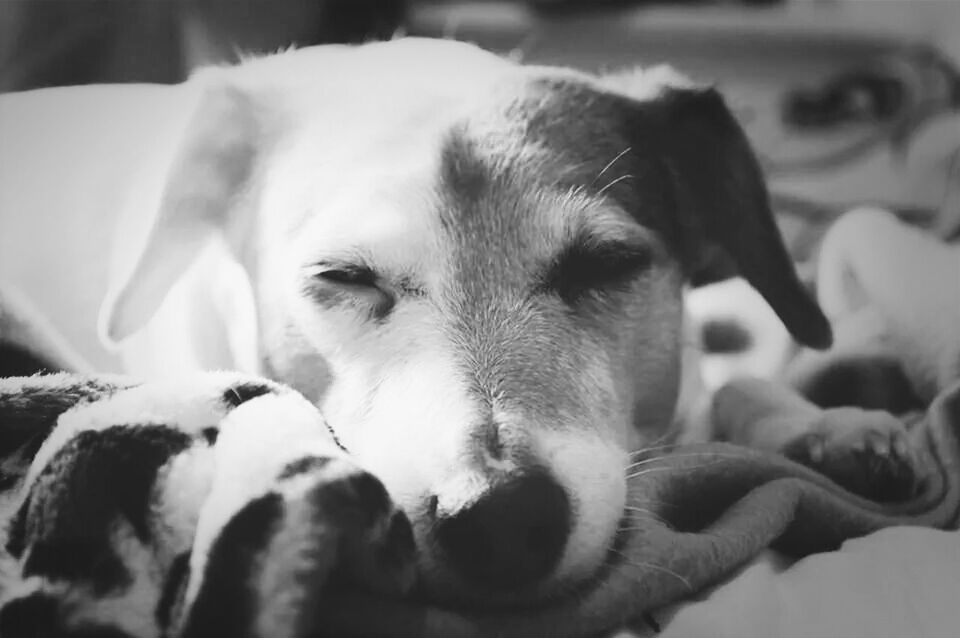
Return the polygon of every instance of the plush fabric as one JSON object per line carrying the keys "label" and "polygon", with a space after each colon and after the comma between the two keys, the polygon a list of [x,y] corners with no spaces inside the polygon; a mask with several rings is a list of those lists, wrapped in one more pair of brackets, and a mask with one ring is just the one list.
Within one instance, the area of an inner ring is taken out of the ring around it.
{"label": "plush fabric", "polygon": [[[785,377],[798,386],[808,388],[851,357],[867,352],[869,361],[896,361],[905,372],[908,399],[895,407],[909,423],[912,439],[924,457],[925,477],[914,494],[896,501],[872,501],[849,493],[821,475],[780,455],[717,442],[653,450],[639,457],[628,483],[629,503],[635,514],[630,531],[597,578],[572,596],[539,608],[502,612],[467,612],[441,609],[409,600],[390,600],[357,593],[330,591],[319,603],[324,626],[331,635],[479,637],[599,635],[625,625],[656,624],[647,614],[704,593],[771,548],[792,558],[837,550],[844,542],[895,526],[954,529],[960,524],[960,285],[960,250],[908,227],[882,211],[858,211],[839,221],[824,240],[817,292],[837,331],[837,345],[827,354],[800,353]],[[796,416],[796,404],[773,399],[761,409],[743,410],[737,381],[721,389],[714,404],[713,425],[720,434],[744,428],[774,427]],[[0,387],[0,418],[6,427],[12,405],[22,409],[24,384]],[[880,383],[870,375],[836,382],[835,393],[856,395],[859,402],[867,385]],[[674,608],[664,619],[679,622],[684,616]]]}

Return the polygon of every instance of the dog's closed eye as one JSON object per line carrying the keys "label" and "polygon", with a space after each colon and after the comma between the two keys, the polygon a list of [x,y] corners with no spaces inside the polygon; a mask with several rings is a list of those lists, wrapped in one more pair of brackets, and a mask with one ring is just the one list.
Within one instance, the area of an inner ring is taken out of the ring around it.
{"label": "dog's closed eye", "polygon": [[601,293],[623,287],[645,271],[653,261],[653,252],[646,244],[618,241],[577,242],[561,252],[549,267],[544,282],[545,288],[558,294],[567,303],[574,304],[590,293]]}
{"label": "dog's closed eye", "polygon": [[306,293],[321,306],[328,307],[344,304],[356,307],[360,306],[368,308],[371,318],[382,319],[388,315],[395,303],[395,297],[381,285],[381,279],[373,269],[363,264],[320,262],[308,267],[308,275],[304,288]]}
{"label": "dog's closed eye", "polygon": [[377,276],[372,269],[363,266],[349,265],[342,265],[338,267],[331,267],[320,271],[315,275],[320,279],[330,283],[351,286],[376,287],[377,281]]}

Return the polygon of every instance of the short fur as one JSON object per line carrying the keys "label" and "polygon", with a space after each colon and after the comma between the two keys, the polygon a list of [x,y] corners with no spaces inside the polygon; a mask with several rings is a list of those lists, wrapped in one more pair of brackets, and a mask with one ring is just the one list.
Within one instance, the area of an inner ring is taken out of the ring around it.
{"label": "short fur", "polygon": [[[627,453],[662,437],[672,424],[681,380],[682,287],[702,269],[706,252],[718,248],[766,299],[799,342],[818,347],[830,343],[830,326],[798,280],[771,217],[763,178],[741,130],[717,93],[660,69],[612,77],[518,65],[462,43],[410,39],[351,48],[326,47],[285,52],[226,69],[210,69],[176,88],[60,90],[0,98],[0,129],[26,175],[51,168],[24,129],[42,130],[70,150],[111,149],[67,173],[94,171],[82,184],[131,184],[127,198],[91,187],[76,217],[119,228],[112,263],[90,276],[97,287],[75,303],[68,318],[54,311],[61,298],[42,300],[50,315],[81,323],[82,352],[109,366],[113,357],[91,342],[93,319],[90,301],[107,291],[99,328],[106,341],[122,341],[126,369],[160,377],[188,369],[226,367],[265,374],[292,386],[320,407],[346,449],[379,477],[412,520],[420,552],[422,586],[431,597],[463,604],[499,605],[541,600],[591,577],[603,564],[624,516]],[[496,496],[502,487],[535,475],[556,483],[568,500],[566,542],[546,573],[512,581],[508,564],[497,587],[487,587],[458,570],[433,535],[438,525]],[[16,175],[0,184],[0,206],[24,216],[0,232],[27,244],[51,209],[64,214],[76,201],[23,188]],[[47,120],[61,95],[88,121],[63,129]],[[0,245],[0,260],[14,272],[24,271],[15,246]],[[102,116],[100,103],[127,105],[130,119]],[[43,274],[30,270],[18,285],[34,290]],[[68,253],[89,268],[83,248]]]}

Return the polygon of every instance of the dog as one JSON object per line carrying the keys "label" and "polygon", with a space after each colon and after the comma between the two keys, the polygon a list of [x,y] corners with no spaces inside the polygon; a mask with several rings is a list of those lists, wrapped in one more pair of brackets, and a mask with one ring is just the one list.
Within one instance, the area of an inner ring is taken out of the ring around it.
{"label": "dog", "polygon": [[187,370],[227,368],[268,377],[294,388],[319,408],[352,458],[379,478],[413,525],[420,587],[434,602],[490,608],[538,604],[598,575],[625,521],[625,470],[634,451],[656,445],[672,432],[683,374],[683,292],[687,281],[704,275],[718,250],[766,301],[798,343],[819,349],[830,345],[830,325],[795,273],[770,211],[764,179],[748,141],[718,93],[663,67],[606,75],[519,65],[468,44],[411,38],[354,47],[311,47],[248,60],[236,67],[203,69],[183,85],[72,87],[0,97],[0,272],[7,284],[26,292],[92,366],[150,377],[175,376]]}

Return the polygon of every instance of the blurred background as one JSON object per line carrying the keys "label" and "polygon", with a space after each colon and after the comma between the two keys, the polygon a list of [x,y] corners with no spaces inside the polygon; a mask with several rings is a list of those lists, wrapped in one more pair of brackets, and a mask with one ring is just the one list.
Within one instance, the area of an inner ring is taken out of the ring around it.
{"label": "blurred background", "polygon": [[701,81],[715,83],[726,95],[755,144],[769,178],[784,235],[802,262],[828,220],[850,206],[871,203],[887,206],[905,218],[954,240],[960,236],[960,9],[960,0],[627,0],[421,1],[413,0],[0,0],[0,91],[96,82],[179,82],[197,65],[236,61],[238,54],[333,42],[356,42],[410,35],[465,39],[525,62],[567,65],[593,71],[666,62]]}

